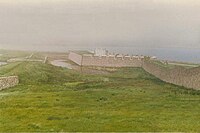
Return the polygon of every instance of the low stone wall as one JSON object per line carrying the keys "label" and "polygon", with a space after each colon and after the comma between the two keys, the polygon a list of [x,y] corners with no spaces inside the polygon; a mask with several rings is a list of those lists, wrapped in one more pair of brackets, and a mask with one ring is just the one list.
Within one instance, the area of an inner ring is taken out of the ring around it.
{"label": "low stone wall", "polygon": [[188,88],[192,88],[198,90],[200,90],[200,67],[187,69],[183,67],[178,66],[173,68],[166,68],[158,65],[149,61],[144,61],[142,66],[144,70],[150,73],[160,79],[166,82],[181,86],[183,86]]}
{"label": "low stone wall", "polygon": [[1,90],[11,87],[15,86],[19,83],[19,79],[18,76],[10,76],[8,77],[0,77],[0,90]]}

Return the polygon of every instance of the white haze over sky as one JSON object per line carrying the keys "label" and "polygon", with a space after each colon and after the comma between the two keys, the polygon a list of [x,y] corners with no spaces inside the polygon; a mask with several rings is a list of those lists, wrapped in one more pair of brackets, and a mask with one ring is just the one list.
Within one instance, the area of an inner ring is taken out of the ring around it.
{"label": "white haze over sky", "polygon": [[59,50],[59,47],[64,47],[68,48],[75,47],[129,47],[152,48],[163,48],[200,49],[200,0],[0,0],[0,49],[10,49],[47,50]]}

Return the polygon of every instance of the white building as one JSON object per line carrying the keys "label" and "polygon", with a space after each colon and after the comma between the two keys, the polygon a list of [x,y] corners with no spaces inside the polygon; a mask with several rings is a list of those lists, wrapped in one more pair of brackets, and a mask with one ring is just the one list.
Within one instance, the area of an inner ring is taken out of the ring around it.
{"label": "white building", "polygon": [[95,48],[94,55],[97,56],[103,56],[107,55],[108,51],[106,49],[98,48],[96,50]]}

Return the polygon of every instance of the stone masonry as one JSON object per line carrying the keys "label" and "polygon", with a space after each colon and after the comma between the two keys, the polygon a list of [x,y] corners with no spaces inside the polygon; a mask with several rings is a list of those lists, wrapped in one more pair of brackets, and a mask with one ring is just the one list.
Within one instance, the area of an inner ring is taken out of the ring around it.
{"label": "stone masonry", "polygon": [[96,56],[90,56],[82,55],[72,52],[70,52],[68,58],[77,64],[81,66],[93,66],[110,67],[141,67],[142,61],[140,58],[126,57],[127,56],[123,57],[119,57],[103,56],[102,57]]}
{"label": "stone masonry", "polygon": [[194,88],[192,89],[200,90],[200,67],[192,68],[188,69],[183,67],[177,66],[173,68],[167,68],[158,65],[149,61],[144,61],[142,66],[144,70],[158,78],[162,80],[163,81],[177,85],[182,86],[189,88]]}
{"label": "stone masonry", "polygon": [[18,85],[19,81],[19,80],[18,76],[10,76],[8,77],[0,77],[0,90],[7,89],[5,88],[13,87],[17,85]]}

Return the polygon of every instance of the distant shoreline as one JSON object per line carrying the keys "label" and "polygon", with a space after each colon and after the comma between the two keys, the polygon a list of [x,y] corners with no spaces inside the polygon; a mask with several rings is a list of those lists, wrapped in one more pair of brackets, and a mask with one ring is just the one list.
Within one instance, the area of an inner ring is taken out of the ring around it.
{"label": "distant shoreline", "polygon": [[[200,49],[196,49],[172,48],[151,48],[133,47],[121,47],[117,46],[119,47],[102,47],[105,48],[111,52],[115,53],[119,53],[133,55],[139,55],[152,56],[156,56],[158,59],[163,60],[179,62],[196,64],[200,64]],[[45,52],[50,52],[61,53],[65,53],[71,50],[88,50],[90,51],[95,49],[97,47],[76,47],[58,46],[54,46],[54,48],[49,47],[51,48],[48,49],[42,48],[40,50],[32,49],[19,49],[16,51],[24,51]],[[15,51],[13,48],[12,51],[14,50]]]}

